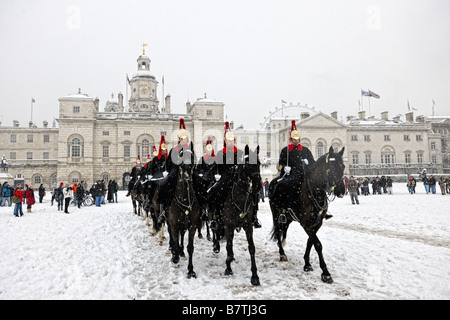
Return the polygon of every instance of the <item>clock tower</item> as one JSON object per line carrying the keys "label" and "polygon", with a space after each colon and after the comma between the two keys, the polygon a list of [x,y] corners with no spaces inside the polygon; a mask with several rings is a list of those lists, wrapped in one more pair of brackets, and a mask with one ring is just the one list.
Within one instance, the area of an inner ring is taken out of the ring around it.
{"label": "clock tower", "polygon": [[135,112],[148,112],[155,113],[159,111],[158,107],[159,103],[157,96],[157,90],[158,82],[155,77],[155,76],[150,73],[150,65],[151,61],[149,57],[145,55],[145,47],[144,45],[143,54],[139,56],[137,60],[138,68],[137,72],[135,73],[130,81],[131,91],[131,96],[129,102],[130,109]]}

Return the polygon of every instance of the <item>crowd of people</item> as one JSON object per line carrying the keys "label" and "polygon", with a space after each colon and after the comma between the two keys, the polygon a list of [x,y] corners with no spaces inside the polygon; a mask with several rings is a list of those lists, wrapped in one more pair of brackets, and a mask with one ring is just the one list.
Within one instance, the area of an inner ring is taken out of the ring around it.
{"label": "crowd of people", "polygon": [[[91,194],[98,208],[105,203],[105,196],[108,203],[118,203],[117,192],[120,188],[114,179],[107,183],[103,180],[98,180],[89,190],[84,180],[78,183],[74,181],[73,185],[60,183],[59,187],[53,186],[52,188],[51,207],[56,202],[58,211],[64,211],[64,213],[69,214],[69,205],[74,202],[80,208],[88,195]],[[14,216],[18,217],[23,216],[23,205],[27,205],[27,213],[31,213],[33,207],[36,203],[36,199],[35,192],[32,185],[25,184],[23,188],[20,182],[14,187],[7,182],[5,182],[1,185],[0,202],[1,207],[7,206],[11,208],[14,204]],[[40,203],[42,203],[46,193],[45,187],[42,183],[38,189],[37,195]]]}

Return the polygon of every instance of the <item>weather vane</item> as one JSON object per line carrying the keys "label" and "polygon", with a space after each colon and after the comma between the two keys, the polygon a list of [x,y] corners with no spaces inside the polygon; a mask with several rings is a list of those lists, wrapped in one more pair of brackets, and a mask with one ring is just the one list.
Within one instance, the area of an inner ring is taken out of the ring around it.
{"label": "weather vane", "polygon": [[143,50],[143,55],[145,55],[145,47],[149,45],[145,43],[142,44]]}

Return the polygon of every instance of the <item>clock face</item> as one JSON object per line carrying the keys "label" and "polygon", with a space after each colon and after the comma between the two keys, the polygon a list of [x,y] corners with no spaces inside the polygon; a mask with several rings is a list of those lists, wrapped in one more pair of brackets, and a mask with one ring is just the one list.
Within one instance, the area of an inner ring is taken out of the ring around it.
{"label": "clock face", "polygon": [[148,94],[149,92],[149,88],[146,86],[141,86],[140,89],[140,93],[144,95]]}

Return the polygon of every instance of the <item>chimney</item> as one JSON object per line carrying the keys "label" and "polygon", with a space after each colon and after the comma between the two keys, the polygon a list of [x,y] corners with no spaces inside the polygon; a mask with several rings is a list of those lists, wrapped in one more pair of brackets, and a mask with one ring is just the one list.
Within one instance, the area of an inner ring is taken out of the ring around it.
{"label": "chimney", "polygon": [[407,123],[408,122],[413,123],[414,121],[414,113],[412,112],[407,113],[405,115]]}
{"label": "chimney", "polygon": [[15,120],[13,120],[13,127],[18,128],[19,126],[19,121]]}
{"label": "chimney", "polygon": [[98,97],[97,97],[94,102],[94,105],[97,112],[99,111],[99,103],[100,101]]}
{"label": "chimney", "polygon": [[43,122],[43,126],[44,128],[48,128],[48,122],[44,120]]}
{"label": "chimney", "polygon": [[382,112],[381,115],[381,119],[384,120],[388,120],[388,111],[384,111],[386,112]]}
{"label": "chimney", "polygon": [[118,97],[119,112],[123,112],[124,111],[123,98],[123,94],[119,92]]}
{"label": "chimney", "polygon": [[352,121],[354,118],[354,116],[347,116],[346,120],[347,118],[347,121]]}
{"label": "chimney", "polygon": [[423,115],[418,116],[416,118],[416,122],[420,123],[424,123],[425,121],[425,119]]}
{"label": "chimney", "polygon": [[167,94],[166,98],[165,96],[165,113],[171,113],[171,98],[170,94]]}
{"label": "chimney", "polygon": [[395,117],[393,117],[394,122],[395,121],[400,121],[400,115],[399,115]]}
{"label": "chimney", "polygon": [[365,113],[367,112],[363,111],[359,111],[361,112],[358,112],[359,119],[363,119],[364,121],[365,117]]}
{"label": "chimney", "polygon": [[191,113],[192,109],[192,107],[190,101],[187,101],[186,104],[186,111],[187,113]]}
{"label": "chimney", "polygon": [[29,127],[32,128],[33,126],[33,121],[29,121]]}
{"label": "chimney", "polygon": [[336,111],[331,113],[331,117],[337,120],[338,118],[338,112]]}

